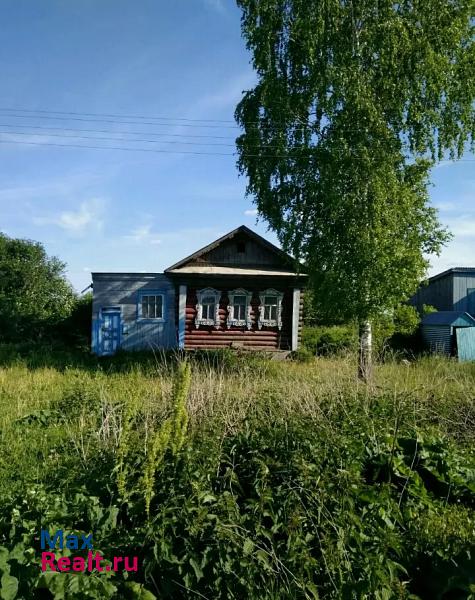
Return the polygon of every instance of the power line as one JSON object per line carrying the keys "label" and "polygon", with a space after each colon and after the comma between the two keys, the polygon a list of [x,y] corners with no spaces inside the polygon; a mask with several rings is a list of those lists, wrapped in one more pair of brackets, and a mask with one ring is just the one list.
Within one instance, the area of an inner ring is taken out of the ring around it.
{"label": "power line", "polygon": [[240,127],[236,125],[233,126],[229,125],[217,125],[205,124],[201,125],[186,123],[179,123],[181,124],[171,123],[147,122],[137,123],[137,121],[111,120],[104,118],[94,119],[96,118],[67,117],[44,115],[10,114],[8,118],[23,118],[32,119],[32,118],[53,120],[70,121],[93,122],[111,123],[116,124],[149,125],[153,126],[176,127],[198,128],[229,129],[240,129]]}
{"label": "power line", "polygon": [[[40,146],[53,146],[53,147],[94,149],[105,150],[118,150],[136,152],[143,152],[167,154],[184,154],[197,155],[220,156],[239,156],[238,152],[229,153],[211,152],[180,150],[159,149],[151,148],[133,148],[122,146],[98,146],[79,144],[74,144],[68,143],[62,144],[50,142],[36,142],[30,141],[8,140],[0,139],[0,143],[29,145]],[[256,158],[263,159],[265,158],[274,159],[297,158],[289,155],[279,155],[247,154],[242,155],[248,158]],[[475,162],[475,159],[453,159],[448,162]],[[351,160],[367,160],[366,158],[353,156]],[[0,132],[9,135],[16,135],[12,132]]]}
{"label": "power line", "polygon": [[71,135],[55,133],[41,133],[20,131],[22,132],[14,131],[0,131],[0,134],[7,135],[23,135],[49,137],[98,140],[109,141],[125,141],[130,143],[135,142],[160,144],[159,143],[167,144],[200,145],[220,146],[235,147],[235,144],[231,144],[216,142],[194,142],[175,140],[162,140],[138,139],[116,137],[98,136],[76,135]]}
{"label": "power line", "polygon": [[81,148],[88,149],[111,150],[117,150],[137,152],[145,152],[169,154],[184,154],[201,155],[224,156],[233,156],[237,153],[224,153],[208,152],[179,150],[171,150],[147,148],[135,148],[106,146],[98,146],[78,144],[70,144],[72,143],[63,144],[48,142],[38,142],[28,141],[8,140],[0,139],[0,143],[13,144],[18,144],[40,146],[48,146],[68,148]]}
{"label": "power line", "polygon": [[208,119],[195,119],[180,117],[158,116],[133,115],[121,114],[99,113],[78,112],[70,111],[43,110],[37,109],[25,109],[4,107],[0,107],[0,111],[27,113],[57,114],[61,115],[80,116],[106,117],[115,118],[148,119],[174,121],[194,122],[227,123],[236,123],[232,120]]}
{"label": "power line", "polygon": [[233,140],[228,136],[220,136],[201,134],[178,134],[159,132],[155,132],[143,131],[139,132],[133,131],[119,131],[111,129],[82,129],[61,127],[34,125],[25,125],[14,123],[16,124],[0,124],[0,127],[9,127],[47,130],[94,133],[112,133],[120,135],[145,135],[157,137],[162,136],[182,138],[211,139]]}
{"label": "power line", "polygon": [[[232,120],[202,119],[192,119],[181,117],[158,117],[138,115],[121,115],[105,113],[85,113],[69,111],[30,110],[24,109],[4,108],[0,108],[0,111],[20,113],[34,113],[32,114],[6,114],[5,117],[20,118],[32,118],[56,120],[75,120],[89,122],[101,122],[126,124],[162,126],[169,127],[207,128],[232,129],[242,130],[242,127]],[[305,130],[313,124],[311,123],[304,127],[302,119],[298,119],[302,126],[293,128],[296,131]],[[248,121],[246,125],[262,125],[261,121]],[[144,121],[141,123],[136,120],[154,119],[158,122]],[[130,118],[137,119],[134,121],[127,121],[121,120]],[[84,118],[84,117],[106,117],[107,119],[99,118]],[[170,123],[161,123],[157,121],[170,121]],[[120,119],[116,121],[108,120],[109,118]],[[68,116],[53,116],[55,115],[70,115]],[[233,123],[233,125],[226,125],[226,123]],[[179,123],[174,123],[171,121],[179,121]],[[220,123],[218,125],[209,123]],[[267,127],[277,127],[275,125]],[[197,123],[206,123],[199,125]]]}

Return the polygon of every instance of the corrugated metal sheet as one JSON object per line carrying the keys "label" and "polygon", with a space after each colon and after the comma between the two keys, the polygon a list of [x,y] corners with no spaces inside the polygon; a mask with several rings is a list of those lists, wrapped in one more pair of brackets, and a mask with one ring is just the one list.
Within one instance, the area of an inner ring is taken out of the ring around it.
{"label": "corrugated metal sheet", "polygon": [[422,325],[439,325],[462,326],[475,326],[475,319],[465,312],[459,311],[439,311],[441,312],[436,312],[425,315],[422,321]]}
{"label": "corrugated metal sheet", "polygon": [[452,350],[452,327],[449,325],[422,325],[422,336],[426,345],[431,352],[448,355],[450,355]]}
{"label": "corrugated metal sheet", "polygon": [[440,311],[447,311],[456,310],[469,313],[475,315],[475,305],[471,304],[469,291],[475,288],[475,267],[456,267],[447,270],[432,277],[424,284],[422,284],[417,292],[409,301],[409,303],[416,306],[420,312],[423,304],[431,305]]}
{"label": "corrugated metal sheet", "polygon": [[433,306],[440,311],[448,311],[453,310],[453,272],[447,272],[444,276],[433,280],[429,280],[428,284],[421,285],[417,292],[408,302],[416,307],[421,313],[423,305],[429,305]]}
{"label": "corrugated metal sheet", "polygon": [[468,361],[475,361],[475,327],[469,327],[465,328],[460,328],[456,329],[457,347],[457,351],[458,357],[461,362]]}
{"label": "corrugated metal sheet", "polygon": [[471,313],[469,314],[475,313],[475,304],[473,303],[472,294],[469,297],[469,292],[475,288],[475,271],[474,273],[458,274],[454,277],[454,308],[464,311]]}

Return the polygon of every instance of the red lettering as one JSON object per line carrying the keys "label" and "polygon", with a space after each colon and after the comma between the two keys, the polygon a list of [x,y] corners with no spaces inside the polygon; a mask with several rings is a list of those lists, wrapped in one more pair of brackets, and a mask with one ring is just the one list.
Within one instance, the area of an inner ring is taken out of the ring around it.
{"label": "red lettering", "polygon": [[124,559],[121,557],[114,557],[113,560],[113,570],[116,571],[118,570],[118,564]]}
{"label": "red lettering", "polygon": [[136,557],[133,557],[133,562],[131,567],[129,564],[129,557],[125,557],[124,565],[126,571],[137,571],[138,569],[138,557],[134,556]]}
{"label": "red lettering", "polygon": [[67,557],[62,557],[57,560],[58,569],[61,571],[69,571],[70,569],[70,559]]}
{"label": "red lettering", "polygon": [[102,558],[102,556],[98,551],[94,557],[95,563],[95,569],[96,567],[97,571],[102,572],[104,569],[100,566],[100,562]]}
{"label": "red lettering", "polygon": [[42,571],[46,571],[47,569],[47,565],[49,565],[51,571],[57,571],[56,567],[54,563],[55,559],[55,554],[52,552],[42,552],[41,559],[41,567]]}
{"label": "red lettering", "polygon": [[83,572],[85,569],[85,561],[83,557],[74,557],[72,567],[73,571],[79,572]]}

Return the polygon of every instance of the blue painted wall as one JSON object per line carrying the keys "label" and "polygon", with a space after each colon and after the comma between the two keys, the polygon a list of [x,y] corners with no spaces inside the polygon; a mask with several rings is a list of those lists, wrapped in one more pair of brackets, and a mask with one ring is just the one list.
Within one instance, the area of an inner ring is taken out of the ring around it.
{"label": "blue painted wall", "polygon": [[[121,313],[121,323],[120,348],[127,350],[152,349],[168,349],[177,347],[177,338],[175,312],[175,289],[174,285],[167,276],[161,273],[155,274],[133,273],[93,273],[93,311],[92,334],[92,352],[100,354],[101,318],[101,309],[114,306],[120,307]],[[164,308],[163,319],[159,320],[141,319],[138,313],[138,304],[141,294],[146,293],[164,293]]]}

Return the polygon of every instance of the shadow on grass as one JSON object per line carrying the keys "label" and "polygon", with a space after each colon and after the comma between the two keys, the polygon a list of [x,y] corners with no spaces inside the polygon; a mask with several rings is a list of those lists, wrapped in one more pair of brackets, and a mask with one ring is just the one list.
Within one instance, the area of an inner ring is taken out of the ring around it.
{"label": "shadow on grass", "polygon": [[230,349],[184,351],[176,349],[171,350],[153,349],[129,352],[120,350],[114,356],[100,357],[93,355],[87,347],[74,347],[58,344],[24,343],[19,344],[0,344],[0,367],[24,366],[30,370],[49,368],[62,372],[68,369],[78,369],[90,372],[122,373],[139,370],[145,374],[150,374],[168,369],[174,370],[179,362],[185,358],[193,363],[210,369],[224,371],[238,371],[244,367],[261,367],[269,364],[269,358],[262,352],[243,353]]}
{"label": "shadow on grass", "polygon": [[59,344],[30,343],[16,344],[0,344],[0,367],[8,367],[22,365],[32,370],[46,368],[52,368],[59,371],[63,371],[67,369],[79,369],[92,372],[98,371],[111,372],[126,372],[137,369],[147,371],[156,370],[158,366],[176,365],[182,356],[178,350],[168,351],[154,349],[132,352],[119,351],[116,355],[108,357],[100,357],[93,355],[87,347],[70,347]]}

